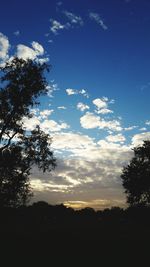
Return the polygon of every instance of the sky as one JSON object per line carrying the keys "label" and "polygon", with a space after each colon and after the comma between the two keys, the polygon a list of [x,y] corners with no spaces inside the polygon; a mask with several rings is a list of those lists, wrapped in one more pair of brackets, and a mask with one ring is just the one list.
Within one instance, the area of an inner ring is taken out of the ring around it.
{"label": "sky", "polygon": [[142,144],[143,140],[150,140],[150,110],[149,106],[150,94],[150,14],[150,0],[67,0],[57,1],[53,0],[23,1],[16,0],[10,1],[6,0],[1,2],[0,31],[0,64],[4,65],[7,60],[11,60],[15,56],[25,59],[29,58],[41,63],[46,62],[51,65],[51,72],[46,76],[48,83],[48,95],[40,98],[40,106],[31,110],[34,118],[24,122],[26,128],[32,130],[38,123],[42,130],[51,135],[53,139],[51,147],[57,159],[57,168],[51,173],[41,174],[35,167],[32,171],[31,183],[34,193],[33,201],[44,200],[51,204],[63,203],[67,206],[75,208],[91,207],[95,209],[101,209],[113,206],[126,207],[126,200],[120,177],[124,165],[128,164],[133,155],[133,147]]}

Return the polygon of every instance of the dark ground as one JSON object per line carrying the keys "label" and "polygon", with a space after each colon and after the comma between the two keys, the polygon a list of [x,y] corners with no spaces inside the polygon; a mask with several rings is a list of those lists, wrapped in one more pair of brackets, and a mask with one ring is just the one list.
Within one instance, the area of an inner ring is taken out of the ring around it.
{"label": "dark ground", "polygon": [[46,266],[93,266],[91,267],[100,266],[137,266],[138,263],[141,266],[150,266],[150,208],[130,208],[126,210],[115,208],[95,212],[92,208],[87,208],[79,211],[75,211],[62,205],[54,206],[49,205],[43,202],[39,202],[29,207],[23,207],[16,209],[1,209],[0,232],[0,249],[2,266]]}

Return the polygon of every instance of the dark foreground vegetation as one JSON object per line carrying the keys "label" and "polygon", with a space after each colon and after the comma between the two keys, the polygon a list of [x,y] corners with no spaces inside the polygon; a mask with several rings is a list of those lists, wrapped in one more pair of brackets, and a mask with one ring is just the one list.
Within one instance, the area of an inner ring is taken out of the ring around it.
{"label": "dark foreground vegetation", "polygon": [[54,206],[50,205],[42,201],[27,207],[11,208],[4,208],[0,210],[1,216],[0,224],[1,250],[2,256],[7,252],[6,260],[23,258],[24,263],[31,260],[43,262],[47,260],[55,262],[55,267],[59,262],[68,264],[70,258],[72,262],[71,267],[75,262],[77,267],[78,262],[80,258],[80,263],[93,262],[98,260],[107,263],[110,261],[114,264],[120,262],[121,266],[133,262],[132,266],[138,261],[144,264],[149,255],[150,237],[150,208],[144,207],[129,208],[125,210],[115,207],[101,211],[96,211],[91,208],[87,208],[80,210],[75,210],[65,207],[63,204]]}

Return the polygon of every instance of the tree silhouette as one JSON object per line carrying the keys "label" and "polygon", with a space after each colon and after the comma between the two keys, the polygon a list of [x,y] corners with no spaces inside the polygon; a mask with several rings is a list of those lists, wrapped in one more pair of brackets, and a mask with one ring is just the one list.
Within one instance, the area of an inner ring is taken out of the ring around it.
{"label": "tree silhouette", "polygon": [[37,100],[38,97],[47,93],[47,83],[44,75],[45,71],[49,71],[49,66],[46,64],[41,64],[31,60],[26,60],[15,58],[11,61],[6,63],[6,65],[0,68],[0,80],[1,84],[0,91],[0,206],[16,206],[27,203],[32,191],[30,187],[29,178],[31,167],[35,165],[44,172],[47,171],[51,171],[56,165],[56,161],[50,148],[51,142],[52,141],[49,135],[44,133],[38,125],[34,130],[30,131],[25,128],[23,124],[23,118],[32,118],[31,109],[39,104]]}
{"label": "tree silhouette", "polygon": [[128,202],[131,206],[140,205],[149,205],[150,203],[150,141],[144,141],[143,145],[134,148],[134,156],[131,161],[129,165],[123,168],[123,171],[121,176],[123,187],[125,188],[125,192],[127,195],[127,204]]}

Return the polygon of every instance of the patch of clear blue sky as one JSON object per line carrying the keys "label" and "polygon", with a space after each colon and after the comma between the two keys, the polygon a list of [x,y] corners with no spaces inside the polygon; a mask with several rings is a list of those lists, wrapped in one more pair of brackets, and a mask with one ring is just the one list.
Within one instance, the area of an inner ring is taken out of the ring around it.
{"label": "patch of clear blue sky", "polygon": [[[150,0],[131,0],[128,2],[124,0],[92,0],[82,0],[78,1],[74,0],[62,0],[62,5],[57,6],[58,1],[49,0],[27,1],[21,1],[17,0],[11,1],[6,0],[1,2],[0,31],[8,37],[12,45],[11,50],[13,52],[15,45],[21,43],[29,46],[32,41],[36,41],[43,45],[50,57],[50,62],[53,66],[49,79],[55,79],[55,81],[61,89],[56,93],[57,97],[53,100],[55,105],[64,105],[72,101],[72,105],[76,105],[77,101],[74,97],[66,98],[64,91],[67,87],[78,89],[86,89],[92,97],[88,100],[83,98],[82,101],[90,104],[91,99],[104,96],[115,99],[116,103],[113,107],[118,115],[122,116],[126,126],[140,123],[150,119],[149,112],[150,86],[141,91],[142,85],[147,85],[150,81],[150,76],[149,72],[150,66],[150,35],[149,31],[150,27]],[[62,31],[56,36],[50,33],[50,18],[56,19],[62,23],[66,23],[67,19],[62,12],[64,10],[69,11],[81,16],[84,22],[84,26]],[[97,12],[109,29],[103,30],[99,25],[89,19],[89,12]],[[20,30],[20,36],[14,36],[13,34],[16,30]],[[48,43],[49,38],[53,40],[53,43]],[[49,37],[44,36],[49,32]],[[68,119],[70,114],[65,114]],[[77,98],[81,101],[81,96]]]}

